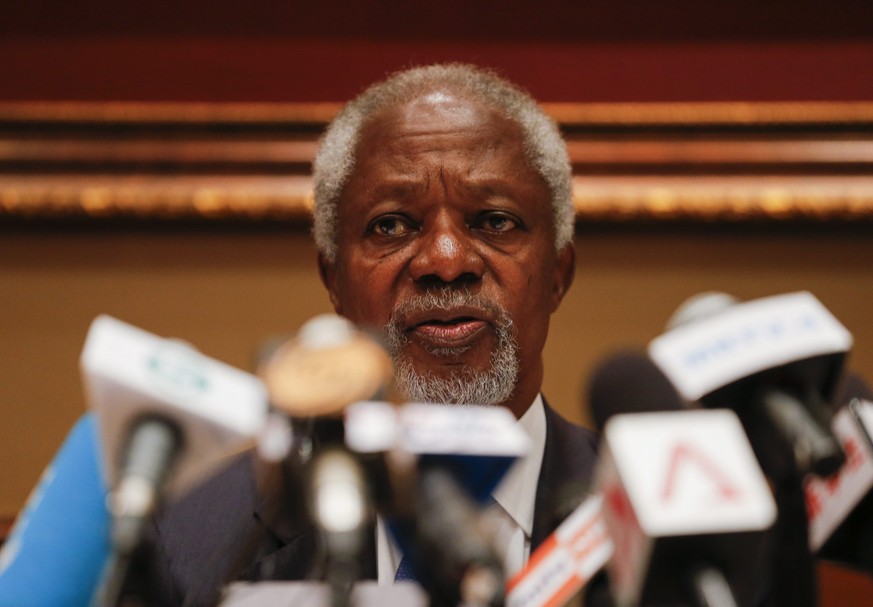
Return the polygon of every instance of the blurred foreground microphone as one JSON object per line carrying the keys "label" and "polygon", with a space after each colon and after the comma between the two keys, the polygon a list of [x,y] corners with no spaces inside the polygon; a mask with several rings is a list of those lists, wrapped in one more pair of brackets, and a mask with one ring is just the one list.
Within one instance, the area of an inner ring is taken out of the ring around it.
{"label": "blurred foreground microphone", "polygon": [[603,498],[604,517],[615,547],[608,569],[613,598],[618,606],[693,604],[700,607],[729,607],[752,604],[758,589],[764,537],[776,517],[776,506],[740,423],[732,411],[687,410],[670,383],[646,355],[621,353],[601,364],[590,382],[592,417],[606,421],[595,483]]}
{"label": "blurred foreground microphone", "polygon": [[809,523],[810,548],[820,557],[858,567],[873,575],[873,394],[860,378],[850,374],[836,399],[836,403],[847,403],[839,409],[834,418],[833,427],[847,456],[847,461],[837,474],[827,479],[808,477],[804,485]]}
{"label": "blurred foreground microphone", "polygon": [[805,291],[738,304],[729,296],[719,293],[703,294],[684,303],[674,316],[669,330],[651,342],[648,352],[686,400],[702,402],[705,406],[732,408],[739,415],[764,471],[778,482],[803,477],[807,472],[826,477],[836,471],[844,461],[844,455],[830,427],[832,414],[826,405],[840,376],[845,357],[852,345],[851,335],[814,296]]}
{"label": "blurred foreground microphone", "polygon": [[[324,550],[324,575],[330,587],[332,605],[347,605],[353,583],[360,577],[360,564],[373,517],[373,500],[364,463],[345,447],[344,411],[351,403],[383,397],[391,384],[392,368],[390,359],[382,347],[347,320],[335,315],[320,315],[303,325],[295,338],[281,345],[262,366],[260,373],[268,389],[271,405],[276,411],[289,417],[293,436],[290,466],[303,477],[301,483],[307,500],[309,516],[319,532]],[[286,491],[281,500],[293,502],[300,498]],[[381,467],[378,461],[370,461],[377,477]],[[295,509],[293,503],[279,507],[283,510]]]}
{"label": "blurred foreground microphone", "polygon": [[86,415],[78,421],[67,437],[51,464],[47,467],[0,551],[0,607],[53,607],[65,605],[87,606],[93,602],[101,575],[110,555],[109,529],[110,521],[105,501],[106,489],[100,471],[96,425],[93,415]]}
{"label": "blurred foreground microphone", "polygon": [[419,471],[417,514],[412,554],[426,588],[430,579],[436,582],[429,589],[434,607],[461,605],[472,607],[499,607],[503,605],[505,577],[500,559],[482,526],[480,511],[449,471],[437,466],[429,466]]}
{"label": "blurred foreground microphone", "polygon": [[[266,393],[257,378],[201,354],[188,345],[153,335],[108,316],[100,316],[92,323],[81,357],[81,367],[89,405],[97,417],[101,438],[104,476],[111,490],[109,504],[112,520],[111,534],[113,557],[106,579],[101,604],[114,604],[119,600],[131,560],[142,541],[145,524],[163,497],[177,495],[203,478],[217,467],[223,458],[252,445],[264,423],[266,411]],[[147,587],[147,580],[142,580],[136,585]]]}
{"label": "blurred foreground microphone", "polygon": [[497,553],[484,509],[491,499],[491,493],[513,463],[529,449],[529,438],[519,427],[513,414],[503,407],[410,403],[398,409],[387,403],[362,402],[347,409],[346,440],[350,448],[360,453],[384,453],[391,480],[391,497],[382,506],[382,513],[394,538],[403,551],[405,562],[410,563],[417,579],[429,594],[432,605],[501,605],[504,599],[505,574],[501,556]]}

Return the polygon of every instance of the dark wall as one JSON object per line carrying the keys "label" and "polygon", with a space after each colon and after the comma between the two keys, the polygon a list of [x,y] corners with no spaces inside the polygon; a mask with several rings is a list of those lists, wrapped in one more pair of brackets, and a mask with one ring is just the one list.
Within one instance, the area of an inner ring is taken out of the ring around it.
{"label": "dark wall", "polygon": [[449,1],[413,3],[396,0],[341,2],[258,0],[247,2],[192,0],[185,2],[92,0],[72,3],[55,0],[6,0],[0,12],[0,100],[343,101],[386,72],[416,63],[456,60],[490,65],[524,85],[542,101],[873,100],[873,3],[863,0],[773,0],[765,2],[718,0],[590,0],[586,2]]}

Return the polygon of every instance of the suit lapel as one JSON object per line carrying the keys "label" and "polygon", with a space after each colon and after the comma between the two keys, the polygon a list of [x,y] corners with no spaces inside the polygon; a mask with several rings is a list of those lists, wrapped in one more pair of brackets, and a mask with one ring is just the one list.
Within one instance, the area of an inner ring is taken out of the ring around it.
{"label": "suit lapel", "polygon": [[546,437],[543,458],[536,492],[533,527],[531,537],[531,551],[535,550],[555,529],[588,490],[592,477],[597,445],[596,437],[592,432],[569,422],[560,416],[544,399],[544,407],[546,415]]}

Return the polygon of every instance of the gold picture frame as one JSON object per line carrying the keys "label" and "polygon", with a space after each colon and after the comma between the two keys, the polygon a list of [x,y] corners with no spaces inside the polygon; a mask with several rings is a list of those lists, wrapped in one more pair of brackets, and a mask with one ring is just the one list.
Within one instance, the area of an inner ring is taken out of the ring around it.
{"label": "gold picture frame", "polygon": [[[211,222],[308,222],[311,209],[311,161],[320,132],[338,109],[338,104],[267,104],[0,103],[0,220]],[[808,221],[853,221],[873,218],[873,103],[781,103],[544,104],[566,135],[574,174],[574,196],[579,223]]]}

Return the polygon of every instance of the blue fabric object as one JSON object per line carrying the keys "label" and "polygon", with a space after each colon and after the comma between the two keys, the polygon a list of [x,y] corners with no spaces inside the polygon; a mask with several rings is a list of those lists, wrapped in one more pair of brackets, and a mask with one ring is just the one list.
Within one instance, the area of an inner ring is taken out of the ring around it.
{"label": "blue fabric object", "polygon": [[93,415],[89,414],[82,417],[72,429],[52,462],[46,469],[15,524],[0,553],[0,607],[33,607],[88,606],[95,593],[110,553],[110,519],[106,504],[107,491],[101,475],[96,421]]}

